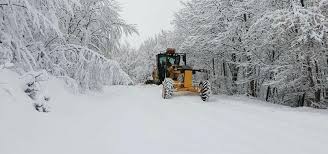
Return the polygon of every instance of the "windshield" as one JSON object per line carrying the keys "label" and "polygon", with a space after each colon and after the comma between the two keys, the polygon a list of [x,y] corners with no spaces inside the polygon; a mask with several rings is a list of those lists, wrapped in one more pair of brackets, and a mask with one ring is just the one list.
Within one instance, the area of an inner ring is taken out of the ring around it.
{"label": "windshield", "polygon": [[171,65],[173,64],[176,64],[176,59],[175,58],[177,57],[160,57],[160,64],[163,65],[166,63],[166,58]]}

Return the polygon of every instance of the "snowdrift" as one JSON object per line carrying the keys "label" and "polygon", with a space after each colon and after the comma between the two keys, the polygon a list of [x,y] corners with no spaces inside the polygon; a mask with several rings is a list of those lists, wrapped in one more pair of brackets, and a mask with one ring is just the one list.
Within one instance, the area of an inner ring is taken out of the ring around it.
{"label": "snowdrift", "polygon": [[[17,112],[21,113],[32,112],[36,112],[35,110],[42,112],[48,112],[52,111],[53,102],[59,103],[78,93],[73,89],[67,85],[66,81],[57,77],[50,75],[45,71],[37,72],[31,72],[21,75],[11,70],[3,67],[0,71],[0,109],[1,107],[0,113],[7,113],[3,110],[8,110],[11,112]],[[18,110],[11,110],[16,108]]]}

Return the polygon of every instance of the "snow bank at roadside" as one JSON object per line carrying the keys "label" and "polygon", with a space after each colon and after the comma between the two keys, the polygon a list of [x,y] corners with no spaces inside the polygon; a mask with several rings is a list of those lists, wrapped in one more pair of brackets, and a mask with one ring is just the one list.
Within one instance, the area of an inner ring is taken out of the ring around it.
{"label": "snow bank at roadside", "polygon": [[[51,99],[47,102],[50,110],[50,113],[37,112],[34,105],[35,101],[28,96],[24,91],[26,90],[26,82],[29,78],[8,69],[0,69],[0,154],[26,154],[47,153],[55,154],[58,150],[67,149],[68,153],[71,145],[70,139],[76,139],[70,136],[74,136],[74,132],[78,132],[79,125],[75,126],[74,121],[77,121],[79,117],[73,120],[70,115],[72,115],[72,109],[78,108],[81,98],[77,97],[83,95],[75,94],[68,87],[64,80],[52,76],[48,76],[47,80],[39,82],[42,90],[42,94],[47,96]],[[58,147],[55,145],[62,142],[66,143],[67,147]],[[65,134],[68,130],[71,133]]]}
{"label": "snow bank at roadside", "polygon": [[6,103],[27,102],[32,101],[28,97],[24,91],[24,84],[23,80],[21,80],[19,75],[16,73],[8,69],[0,69],[0,95],[1,101],[2,103]]}
{"label": "snow bank at roadside", "polygon": [[[54,77],[49,75],[45,72],[37,72],[29,73],[24,75],[20,75],[17,73],[9,69],[4,68],[0,70],[0,114],[8,111],[13,112],[36,112],[35,110],[37,109],[36,105],[43,106],[47,108],[47,110],[51,111],[52,102],[59,98],[65,97],[74,93],[74,89],[70,89],[66,83],[62,79]],[[34,88],[34,93],[33,99],[31,95],[31,92],[26,90]],[[28,87],[31,82],[35,82],[33,86]],[[42,78],[43,79],[36,80],[35,76]],[[44,97],[48,99],[47,101],[43,101]],[[39,111],[42,112],[42,110]]]}

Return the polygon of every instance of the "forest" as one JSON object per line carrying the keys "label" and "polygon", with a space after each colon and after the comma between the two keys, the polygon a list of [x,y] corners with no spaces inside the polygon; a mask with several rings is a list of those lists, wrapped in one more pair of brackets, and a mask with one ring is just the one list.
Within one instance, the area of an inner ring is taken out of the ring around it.
{"label": "forest", "polygon": [[[170,31],[164,31],[144,42],[139,49],[133,49],[128,46],[123,46],[122,51],[126,55],[118,59],[121,63],[122,67],[132,78],[136,82],[144,82],[150,75],[155,63],[155,55],[160,52],[164,52],[167,47],[175,47],[179,52],[188,53],[189,64],[195,67],[211,70],[211,77],[212,89],[215,94],[242,95],[253,97],[269,102],[295,107],[305,106],[309,107],[320,108],[327,106],[328,94],[328,32],[328,0],[191,0],[183,3],[183,8],[176,13],[173,21],[174,29]],[[148,66],[146,71],[139,67]]]}
{"label": "forest", "polygon": [[78,88],[81,93],[87,90],[101,90],[104,85],[129,85],[143,83],[151,76],[155,61],[155,55],[170,47],[176,48],[178,52],[188,53],[188,63],[197,68],[205,68],[211,71],[211,79],[212,89],[215,94],[238,95],[244,95],[273,103],[296,107],[304,106],[318,108],[323,108],[328,105],[328,7],[328,0],[191,0],[183,2],[183,8],[176,12],[172,22],[174,29],[166,30],[147,40],[137,49],[121,42],[121,38],[125,35],[138,34],[137,26],[127,23],[120,15],[121,7],[118,1],[112,0],[0,0],[0,69],[9,68],[23,75],[27,74],[34,75],[35,80],[43,73],[62,78],[68,85]]}

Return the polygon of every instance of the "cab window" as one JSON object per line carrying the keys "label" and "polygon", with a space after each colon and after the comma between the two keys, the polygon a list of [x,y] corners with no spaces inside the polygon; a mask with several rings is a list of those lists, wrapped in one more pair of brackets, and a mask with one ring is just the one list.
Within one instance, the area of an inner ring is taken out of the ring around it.
{"label": "cab window", "polygon": [[159,61],[160,59],[160,64],[163,65],[167,62],[166,61],[167,59],[170,64],[176,64],[176,60],[175,57],[160,57]]}

